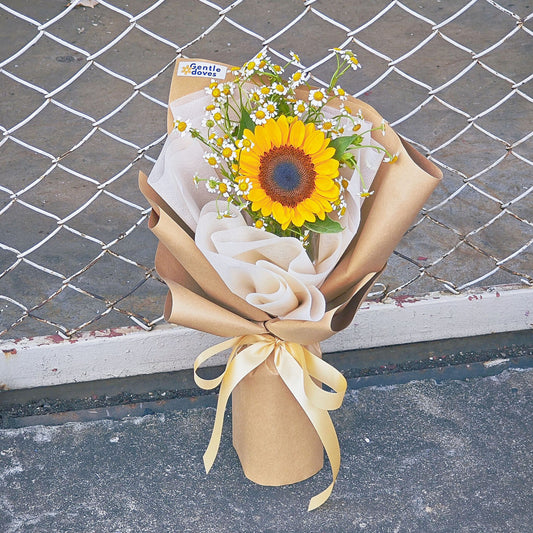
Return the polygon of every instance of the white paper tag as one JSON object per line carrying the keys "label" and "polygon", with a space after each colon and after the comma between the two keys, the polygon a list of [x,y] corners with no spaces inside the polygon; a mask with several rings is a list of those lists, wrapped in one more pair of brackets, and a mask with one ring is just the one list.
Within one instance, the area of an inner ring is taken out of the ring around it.
{"label": "white paper tag", "polygon": [[180,62],[177,72],[177,76],[196,77],[203,77],[220,79],[224,79],[226,76],[227,67],[223,65],[196,61],[192,61],[188,62]]}

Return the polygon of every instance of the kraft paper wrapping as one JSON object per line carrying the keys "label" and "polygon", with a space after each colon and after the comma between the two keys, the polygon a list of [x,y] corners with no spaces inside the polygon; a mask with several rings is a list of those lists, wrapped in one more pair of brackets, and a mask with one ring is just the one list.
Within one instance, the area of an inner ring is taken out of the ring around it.
{"label": "kraft paper wrapping", "polygon": [[[313,425],[287,386],[280,377],[275,367],[272,353],[266,361],[246,376],[232,392],[232,419],[233,443],[242,465],[245,476],[258,484],[276,486],[295,483],[307,479],[322,469],[324,461],[324,450],[323,445]],[[319,347],[315,347],[313,353],[320,353]]]}
{"label": "kraft paper wrapping", "polygon": [[[283,341],[305,345],[318,343],[350,325],[354,315],[384,268],[389,257],[442,177],[441,171],[386,125],[383,132],[375,130],[371,135],[392,154],[399,153],[398,160],[392,164],[382,162],[372,184],[374,194],[364,200],[359,229],[340,260],[320,288],[326,302],[326,312],[320,321],[284,320],[270,316],[230,291],[222,279],[195,244],[193,231],[149,185],[147,177],[140,173],[139,187],[152,206],[149,227],[159,240],[156,256],[156,269],[169,288],[164,315],[167,321],[223,337],[264,336],[270,334]],[[322,443],[300,404],[277,373],[270,358],[237,383],[233,391],[233,440],[246,475],[255,482],[268,485],[277,485],[295,482],[311,476],[321,468],[323,459]],[[177,59],[171,85],[169,103],[205,88],[210,82],[210,78],[176,76],[182,59]],[[348,97],[352,109],[361,111],[365,119],[378,128],[383,119],[372,107],[357,99]],[[172,129],[173,117],[169,108],[168,129]]]}

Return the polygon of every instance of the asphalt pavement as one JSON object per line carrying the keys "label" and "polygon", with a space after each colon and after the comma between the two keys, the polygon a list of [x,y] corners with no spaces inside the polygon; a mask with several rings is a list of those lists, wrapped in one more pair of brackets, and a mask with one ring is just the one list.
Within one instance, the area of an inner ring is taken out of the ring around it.
{"label": "asphalt pavement", "polygon": [[[331,414],[340,440],[342,461],[339,477],[330,499],[316,511],[306,512],[308,500],[331,483],[328,464],[312,478],[294,485],[273,488],[257,485],[245,478],[231,443],[231,414],[228,408],[219,455],[210,473],[206,475],[201,461],[214,420],[216,395],[176,397],[165,401],[166,391],[155,395],[153,401],[100,406],[82,410],[4,418],[4,429],[0,429],[0,530],[5,533],[210,532],[469,532],[530,533],[533,529],[533,343],[494,350],[488,358],[416,369],[414,363],[394,371],[357,373],[344,368],[350,385],[341,408]],[[426,360],[437,361],[443,357],[432,356]],[[532,338],[528,331],[520,340]],[[463,353],[456,342],[456,354]]]}

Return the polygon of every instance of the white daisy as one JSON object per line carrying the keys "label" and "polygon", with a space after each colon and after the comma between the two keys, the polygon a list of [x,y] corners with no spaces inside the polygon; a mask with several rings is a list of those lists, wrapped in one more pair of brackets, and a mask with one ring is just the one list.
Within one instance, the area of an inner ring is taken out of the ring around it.
{"label": "white daisy", "polygon": [[316,107],[322,107],[326,102],[327,98],[325,90],[320,89],[316,89],[311,91],[310,90],[309,96],[308,98],[311,106]]}
{"label": "white daisy", "polygon": [[214,168],[218,168],[220,161],[220,160],[219,156],[215,153],[210,152],[206,152],[203,156],[204,160],[212,167]]}

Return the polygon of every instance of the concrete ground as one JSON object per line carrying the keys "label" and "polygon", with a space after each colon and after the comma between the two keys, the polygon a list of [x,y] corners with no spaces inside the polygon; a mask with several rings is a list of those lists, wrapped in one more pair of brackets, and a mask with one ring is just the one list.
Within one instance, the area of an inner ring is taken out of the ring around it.
{"label": "concrete ground", "polygon": [[[306,511],[309,498],[324,489],[330,482],[329,466],[305,482],[283,487],[260,487],[245,478],[231,443],[231,408],[227,411],[220,452],[209,475],[205,475],[202,459],[213,423],[216,394],[166,399],[168,381],[144,382],[145,391],[151,387],[160,389],[141,402],[106,406],[47,414],[34,408],[34,416],[9,417],[14,411],[4,410],[4,429],[0,429],[0,523],[4,533],[251,532],[311,532],[528,533],[533,530],[533,344],[530,333],[509,338],[490,351],[463,352],[469,346],[454,340],[444,346],[434,343],[424,346],[435,366],[423,366],[412,351],[398,371],[384,365],[398,349],[392,348],[387,357],[382,348],[374,353],[374,370],[355,369],[358,354],[339,354],[331,360],[347,374],[349,386],[342,407],[331,414],[341,445],[342,462],[338,481],[328,502],[313,512]],[[185,388],[190,382],[190,371],[186,377],[173,376],[175,386]],[[76,394],[73,388],[62,392],[64,409]],[[142,380],[124,385],[131,390],[142,390]],[[108,400],[121,387],[107,383]],[[1,399],[23,400],[20,392],[14,391]],[[92,391],[103,393],[102,383]],[[77,391],[85,394],[90,384]],[[460,364],[449,364],[455,356]],[[47,390],[49,403],[54,395]]]}
{"label": "concrete ground", "polygon": [[[409,283],[395,295],[408,297],[449,290],[482,277],[481,285],[532,283],[531,227],[531,141],[517,142],[531,132],[531,82],[521,83],[531,75],[533,51],[531,8],[529,0],[499,1],[498,5],[479,0],[455,18],[468,3],[462,0],[406,0],[373,20],[391,1],[358,2],[335,0],[313,2],[262,0],[208,2],[186,1],[155,3],[149,0],[112,1],[66,11],[68,1],[4,0],[0,9],[0,127],[3,134],[0,150],[0,336],[7,339],[139,324],[148,325],[161,316],[166,289],[152,270],[156,243],[141,213],[148,206],[137,187],[138,171],[149,172],[159,153],[166,128],[166,105],[173,63],[179,51],[187,57],[241,64],[268,42],[270,49],[288,57],[290,49],[299,53],[306,68],[325,57],[329,48],[348,45],[357,53],[363,68],[342,78],[344,87],[374,106],[402,134],[435,159],[444,171],[444,180],[427,203],[432,215],[406,236],[390,260],[382,280],[390,290]],[[329,79],[334,65],[331,60],[313,69],[314,81]],[[429,88],[445,87],[430,98]],[[474,62],[472,55],[490,50]],[[370,24],[351,36],[349,31]],[[476,67],[455,79],[468,66]],[[370,85],[388,72],[378,85]]]}
{"label": "concrete ground", "polygon": [[306,509],[309,498],[324,489],[331,481],[327,466],[310,480],[284,487],[262,487],[245,479],[231,444],[230,416],[226,415],[226,424],[218,458],[209,476],[204,473],[201,455],[207,444],[214,417],[213,407],[169,411],[114,420],[69,423],[58,426],[33,426],[0,431],[0,522],[5,533],[199,532],[408,532],[529,533],[533,528],[533,470],[532,443],[533,370],[508,370],[496,376],[462,381],[413,381],[402,385],[348,390],[341,410],[332,414],[342,449],[342,463],[339,477],[329,502],[309,514]]}

